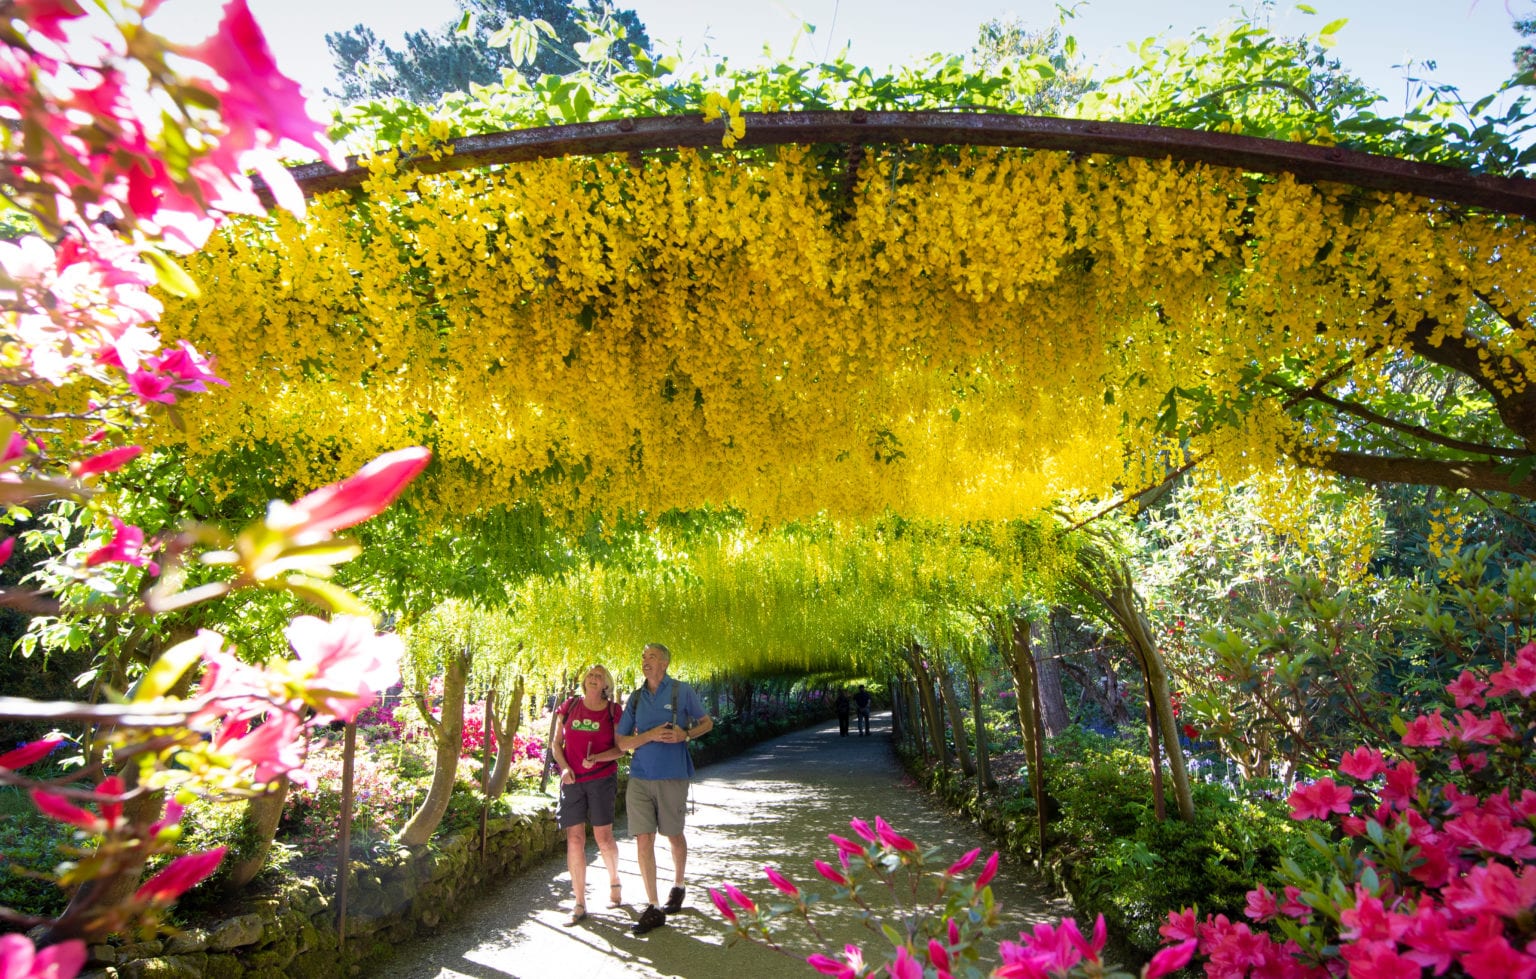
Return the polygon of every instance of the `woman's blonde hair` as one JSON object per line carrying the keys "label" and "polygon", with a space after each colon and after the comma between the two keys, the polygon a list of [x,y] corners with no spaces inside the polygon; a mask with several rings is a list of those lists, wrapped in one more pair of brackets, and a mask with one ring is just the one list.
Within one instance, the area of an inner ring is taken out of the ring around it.
{"label": "woman's blonde hair", "polygon": [[582,673],[582,684],[584,689],[584,681],[587,676],[596,673],[601,676],[603,683],[603,694],[605,699],[610,701],[614,700],[614,682],[610,672],[603,665],[595,664]]}

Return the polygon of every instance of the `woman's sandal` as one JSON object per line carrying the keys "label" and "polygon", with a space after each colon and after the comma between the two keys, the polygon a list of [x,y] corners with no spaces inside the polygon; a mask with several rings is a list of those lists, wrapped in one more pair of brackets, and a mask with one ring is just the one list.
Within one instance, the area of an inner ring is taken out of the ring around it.
{"label": "woman's sandal", "polygon": [[574,906],[568,919],[564,924],[567,927],[574,926],[587,918],[587,912],[583,904],[578,904]]}
{"label": "woman's sandal", "polygon": [[611,909],[623,907],[622,897],[621,883],[614,883],[610,885],[610,898],[607,907]]}

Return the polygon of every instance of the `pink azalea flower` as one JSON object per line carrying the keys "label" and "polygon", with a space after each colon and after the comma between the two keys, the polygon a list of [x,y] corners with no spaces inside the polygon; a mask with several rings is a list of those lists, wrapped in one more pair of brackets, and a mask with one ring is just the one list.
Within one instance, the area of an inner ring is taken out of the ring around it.
{"label": "pink azalea flower", "polygon": [[1407,917],[1389,912],[1381,899],[1374,896],[1360,883],[1355,888],[1355,906],[1341,910],[1341,937],[1349,941],[1369,942],[1374,941],[1395,942],[1406,930],[1409,923]]}
{"label": "pink azalea flower", "polygon": [[1260,884],[1258,888],[1247,892],[1245,915],[1250,919],[1260,923],[1266,922],[1279,915],[1279,905],[1277,899],[1264,885]]}
{"label": "pink azalea flower", "polygon": [[1385,784],[1380,793],[1381,802],[1395,809],[1401,810],[1409,808],[1416,798],[1419,780],[1416,766],[1411,761],[1403,761],[1387,770]]}
{"label": "pink azalea flower", "polygon": [[917,848],[916,844],[908,838],[902,836],[892,829],[881,817],[877,816],[875,824],[875,832],[883,846],[902,852],[916,852]]}
{"label": "pink azalea flower", "polygon": [[1387,766],[1382,754],[1376,749],[1362,745],[1344,755],[1338,770],[1343,774],[1361,781],[1368,781],[1386,770]]}
{"label": "pink azalea flower", "polygon": [[[31,28],[54,41],[62,43],[68,41],[69,36],[62,26],[63,22],[85,16],[85,11],[79,0],[16,0],[7,12],[8,17],[25,22]],[[10,973],[3,973],[8,979]]]}
{"label": "pink azalea flower", "polygon": [[192,393],[200,393],[207,390],[206,383],[213,383],[227,386],[227,382],[220,378],[213,372],[211,363],[184,339],[172,351],[150,357],[147,362],[149,367],[160,375],[174,378],[173,384],[177,390]]}
{"label": "pink azalea flower", "polygon": [[0,756],[0,769],[17,770],[31,765],[45,757],[66,740],[62,737],[51,737],[29,743]]}
{"label": "pink azalea flower", "polygon": [[1199,942],[1191,938],[1157,952],[1143,970],[1140,979],[1156,979],[1183,968],[1189,963]]}
{"label": "pink azalea flower", "polygon": [[141,553],[144,542],[144,532],[136,526],[124,524],[118,517],[112,515],[111,520],[115,532],[109,543],[91,552],[85,560],[85,566],[91,567],[110,562],[146,567],[151,575],[159,575],[159,565]]}
{"label": "pink azalea flower", "polygon": [[818,859],[813,861],[815,868],[820,875],[827,880],[832,883],[845,886],[849,883],[848,878],[824,861]]}
{"label": "pink azalea flower", "polygon": [[772,867],[764,866],[764,871],[771,884],[782,893],[792,897],[798,897],[800,893],[797,886],[787,877]]}
{"label": "pink azalea flower", "polygon": [[229,140],[241,148],[258,146],[257,134],[260,129],[280,139],[288,139],[311,149],[339,169],[346,163],[325,135],[325,125],[311,117],[299,86],[279,72],[266,41],[244,0],[229,0],[216,33],[202,44],[182,50],[188,56],[204,62],[219,75],[225,87],[220,94],[220,112],[230,131]]}
{"label": "pink azalea flower", "polygon": [[1178,912],[1168,911],[1166,923],[1159,927],[1159,934],[1169,941],[1184,941],[1196,938],[1197,916],[1194,908],[1186,908]]}
{"label": "pink azalea flower", "polygon": [[1445,910],[1436,906],[1432,900],[1426,900],[1416,908],[1402,937],[1402,941],[1409,949],[1402,954],[1423,967],[1431,969],[1436,976],[1444,974],[1456,960],[1457,953],[1449,930],[1450,916]]}
{"label": "pink azalea flower", "polygon": [[302,740],[299,736],[300,720],[288,711],[279,711],[252,730],[247,720],[240,720],[225,726],[214,739],[215,747],[235,760],[249,765],[253,769],[252,780],[258,783],[266,783],[286,774],[295,773],[303,763]]}
{"label": "pink azalea flower", "polygon": [[1350,788],[1338,785],[1328,776],[1308,785],[1300,786],[1287,798],[1292,809],[1291,818],[1300,821],[1310,819],[1327,819],[1332,813],[1349,813],[1353,792]]}
{"label": "pink azalea flower", "polygon": [[923,968],[920,960],[913,956],[905,945],[898,948],[896,959],[887,966],[888,976],[892,979],[923,979]]}
{"label": "pink azalea flower", "polygon": [[207,851],[185,855],[177,858],[138,888],[135,894],[136,898],[151,904],[163,907],[172,903],[188,890],[211,874],[217,867],[226,851],[226,847],[220,846]]}
{"label": "pink azalea flower", "polygon": [[1514,740],[1514,733],[1503,713],[1496,711],[1484,718],[1470,711],[1466,711],[1458,715],[1456,737],[1466,744],[1496,745],[1506,741]]}
{"label": "pink azalea flower", "polygon": [[1460,958],[1459,962],[1471,979],[1536,979],[1536,955],[1518,950],[1512,946],[1505,936],[1498,934],[1478,943]]}
{"label": "pink azalea flower", "polygon": [[1284,889],[1284,900],[1279,907],[1280,913],[1288,917],[1304,921],[1309,920],[1313,913],[1311,908],[1300,901],[1301,890],[1293,885],[1287,885]]}
{"label": "pink azalea flower", "polygon": [[285,633],[298,659],[312,680],[308,691],[321,708],[320,719],[336,719],[348,722],[374,702],[377,693],[399,681],[399,663],[404,651],[403,641],[395,634],[378,635],[369,619],[342,615],[328,621],[312,616],[299,616],[290,622]]}
{"label": "pink azalea flower", "polygon": [[154,402],[169,404],[174,404],[176,400],[175,389],[175,379],[144,370],[131,372],[128,379],[129,389],[144,403]]}
{"label": "pink azalea flower", "polygon": [[1444,824],[1443,830],[1449,840],[1463,848],[1522,859],[1536,857],[1536,847],[1531,846],[1532,832],[1531,828],[1514,826],[1508,819],[1487,812],[1469,812],[1455,817]]}
{"label": "pink azalea flower", "polygon": [[1446,903],[1452,909],[1470,915],[1491,914],[1513,920],[1536,905],[1536,873],[1530,865],[1525,866],[1518,877],[1509,867],[1499,863],[1491,862],[1474,866],[1465,877],[1450,884],[1444,891]]}
{"label": "pink azalea flower", "polygon": [[1349,965],[1350,979],[1419,979],[1422,970],[1418,963],[1398,953],[1393,943],[1382,941],[1369,941],[1342,945],[1339,953]]}
{"label": "pink azalea flower", "polygon": [[842,962],[824,955],[812,955],[807,958],[807,962],[821,974],[835,976],[839,979],[865,979],[864,964],[861,948],[852,944],[846,944]]}
{"label": "pink azalea flower", "polygon": [[988,860],[973,886],[973,890],[978,892],[987,886],[995,877],[998,871],[1001,854],[995,850]]}
{"label": "pink azalea flower", "polygon": [[40,949],[35,948],[31,939],[19,933],[0,934],[0,979],[73,979],[83,967],[87,956],[85,944],[81,940],[73,939]]}
{"label": "pink azalea flower", "polygon": [[431,453],[426,448],[413,447],[384,454],[365,465],[355,475],[313,491],[291,505],[276,501],[270,503],[266,523],[270,528],[286,533],[295,545],[302,546],[327,540],[336,532],[371,518],[386,508],[430,461]]}
{"label": "pink azalea flower", "polygon": [[1420,715],[1407,723],[1405,732],[1401,739],[1402,745],[1410,747],[1433,747],[1442,744],[1448,735],[1440,710],[1436,710],[1432,715]]}
{"label": "pink azalea flower", "polygon": [[78,478],[86,476],[114,471],[141,454],[143,450],[142,446],[132,445],[112,449],[73,463],[70,468],[73,475]]}
{"label": "pink azalea flower", "polygon": [[943,874],[948,877],[952,877],[966,871],[978,858],[980,851],[979,847],[968,852],[948,867]]}
{"label": "pink azalea flower", "polygon": [[878,843],[877,836],[866,821],[858,818],[855,818],[850,821],[850,826],[859,837],[870,843]]}
{"label": "pink azalea flower", "polygon": [[734,925],[737,921],[737,916],[735,911],[728,902],[724,893],[712,887],[709,892],[712,901],[721,915]]}
{"label": "pink azalea flower", "polygon": [[1482,708],[1486,702],[1483,694],[1490,687],[1469,670],[1463,670],[1454,682],[1446,686],[1446,690],[1453,695],[1455,704],[1459,708],[1473,707]]}
{"label": "pink azalea flower", "polygon": [[1493,695],[1502,697],[1517,694],[1526,698],[1536,692],[1536,645],[1528,645],[1517,651],[1516,660],[1512,663],[1507,663],[1498,671],[1489,677]]}

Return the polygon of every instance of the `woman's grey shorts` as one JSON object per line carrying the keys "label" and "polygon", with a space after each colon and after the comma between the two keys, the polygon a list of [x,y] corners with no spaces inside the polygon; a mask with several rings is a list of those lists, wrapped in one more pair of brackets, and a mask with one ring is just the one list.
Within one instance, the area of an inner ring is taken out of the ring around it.
{"label": "woman's grey shorts", "polygon": [[617,790],[617,774],[602,778],[568,784],[562,784],[557,809],[558,827],[563,830],[590,822],[594,827],[610,825],[614,822]]}

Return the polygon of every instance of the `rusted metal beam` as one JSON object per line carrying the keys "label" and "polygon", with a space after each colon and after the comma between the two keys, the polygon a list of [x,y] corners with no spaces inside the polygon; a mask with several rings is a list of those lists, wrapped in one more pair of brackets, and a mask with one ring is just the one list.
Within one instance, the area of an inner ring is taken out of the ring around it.
{"label": "rusted metal beam", "polygon": [[[1001,146],[1149,158],[1166,158],[1265,173],[1289,173],[1306,182],[1327,181],[1384,191],[1410,193],[1441,201],[1536,218],[1536,181],[1521,177],[1501,177],[1339,148],[1151,125],[984,113],[825,111],[745,115],[747,133],[737,144],[737,150],[788,144],[914,144],[960,146]],[[453,141],[454,152],[436,160],[424,155],[403,157],[400,165],[424,172],[448,172],[555,157],[691,147],[730,153],[720,147],[721,122],[704,122],[700,115],[634,118],[520,130],[467,137]],[[342,172],[322,163],[294,167],[292,173],[306,194],[358,187],[368,176],[354,161]]]}

